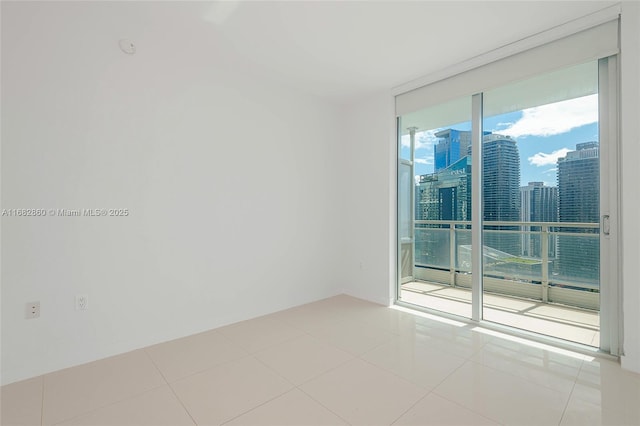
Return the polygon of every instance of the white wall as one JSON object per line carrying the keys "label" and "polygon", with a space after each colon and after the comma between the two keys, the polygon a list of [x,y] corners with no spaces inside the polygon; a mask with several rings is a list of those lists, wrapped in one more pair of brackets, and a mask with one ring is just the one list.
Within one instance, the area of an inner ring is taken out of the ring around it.
{"label": "white wall", "polygon": [[[395,179],[395,167],[389,156],[395,159],[393,111],[390,106],[389,96],[388,92],[354,102],[346,109],[345,118],[348,127],[351,174],[350,193],[346,210],[349,214],[349,256],[345,263],[345,269],[348,273],[347,293],[366,299],[383,303],[393,297],[394,271],[388,260],[394,256],[394,211],[389,211],[388,206],[395,196],[395,188],[389,184]],[[621,358],[623,367],[640,373],[640,290],[637,266],[640,262],[640,225],[637,219],[640,208],[640,198],[635,184],[640,178],[637,160],[640,156],[640,127],[638,121],[638,112],[640,108],[640,85],[638,79],[640,72],[640,2],[624,2],[622,10],[622,131],[622,186],[623,294],[624,350],[626,355]],[[364,266],[362,271],[358,270],[359,261]],[[386,282],[383,277],[390,277]]]}
{"label": "white wall", "polygon": [[623,367],[640,373],[640,290],[638,265],[640,265],[640,225],[637,214],[640,210],[640,198],[636,184],[640,178],[640,172],[637,161],[640,156],[640,124],[638,120],[640,112],[640,33],[640,3],[631,1],[622,2],[621,37],[621,155],[622,197],[622,243],[623,257],[622,261],[624,340],[624,356],[620,357]]}
{"label": "white wall", "polygon": [[[170,28],[180,17],[166,13],[161,2],[130,6],[123,3],[2,3],[2,208],[82,209],[87,208],[129,208],[129,217],[2,217],[2,384],[341,293],[338,264],[342,222],[337,204],[343,200],[334,164],[341,144],[338,111],[331,105],[278,86],[217,51],[215,43],[197,43],[197,28]],[[41,302],[41,318],[24,320],[24,303],[37,300]],[[137,42],[138,53],[130,56],[119,51],[117,40],[128,36]],[[153,22],[138,20],[137,7],[160,8]],[[83,313],[74,309],[75,294],[88,294],[90,308]]]}
{"label": "white wall", "polygon": [[343,265],[345,273],[345,293],[361,298],[385,305],[391,304],[395,296],[394,286],[389,284],[394,281],[395,246],[393,242],[395,231],[395,200],[395,165],[396,151],[394,143],[394,103],[389,91],[374,94],[347,108],[344,112],[348,179],[345,183],[347,191],[346,207],[345,211],[347,224],[345,247],[347,251]]}

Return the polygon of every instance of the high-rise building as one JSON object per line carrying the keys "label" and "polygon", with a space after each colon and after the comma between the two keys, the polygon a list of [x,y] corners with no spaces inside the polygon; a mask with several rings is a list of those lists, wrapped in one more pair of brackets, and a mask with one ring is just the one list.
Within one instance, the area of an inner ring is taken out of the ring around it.
{"label": "high-rise building", "polygon": [[[598,142],[584,142],[576,145],[576,150],[567,153],[566,157],[558,159],[558,216],[560,222],[599,223],[600,216],[599,201],[599,149]],[[599,239],[596,234],[597,229],[575,228],[564,228],[563,231],[576,233],[576,236],[566,235],[560,236],[558,242],[558,264],[561,277],[599,282]]]}
{"label": "high-rise building", "polygon": [[457,162],[458,160],[467,155],[468,148],[471,144],[471,132],[452,129],[446,129],[434,134],[438,139],[438,143],[434,147],[434,170],[437,172],[446,168]]}
{"label": "high-rise building", "polygon": [[577,143],[575,151],[568,152],[566,157],[558,159],[559,215],[560,222],[599,222],[599,147],[598,142]]}
{"label": "high-rise building", "polygon": [[[434,173],[420,176],[420,180],[416,187],[416,220],[446,220],[471,221],[471,132],[452,129],[446,129],[435,134],[440,139],[434,149],[436,156]],[[483,139],[483,196],[485,221],[520,221],[520,161],[516,141],[511,137],[485,132]],[[489,247],[518,256],[521,255],[521,243],[518,226],[498,225],[487,225],[483,244]],[[437,241],[421,241],[416,238],[416,259],[424,258],[433,260],[439,253]],[[499,231],[517,231],[515,232],[497,232]]]}
{"label": "high-rise building", "polygon": [[[422,175],[416,188],[416,220],[471,221],[471,160],[470,156],[465,156],[444,169],[431,174]],[[423,232],[417,231],[415,242],[416,263],[435,266],[449,267],[449,234],[448,225],[430,225],[431,232]],[[438,231],[433,231],[434,227]]]}
{"label": "high-rise building", "polygon": [[[497,134],[483,135],[483,205],[484,211],[483,216],[484,222],[507,222],[520,220],[520,161],[518,148],[514,138]],[[486,225],[484,235],[484,245],[495,249],[515,255],[521,255],[521,241],[518,232],[498,232],[502,231],[520,231],[518,226],[498,225]]]}
{"label": "high-rise building", "polygon": [[[522,186],[520,189],[521,202],[520,221],[525,222],[557,222],[558,218],[558,191],[557,187],[546,186],[543,182],[529,182],[527,186]],[[522,245],[522,255],[532,257],[542,257],[541,248],[541,242],[539,234],[526,233],[540,231],[540,227],[532,226],[522,226],[523,233],[521,237]],[[550,237],[554,239],[548,243],[549,251],[548,255],[551,258],[555,257],[556,246],[555,237]]]}
{"label": "high-rise building", "polygon": [[422,175],[416,188],[417,202],[417,209],[416,220],[454,220],[458,221],[471,220],[471,188],[470,184],[471,174],[471,160],[469,156],[465,156],[445,169],[431,174]]}

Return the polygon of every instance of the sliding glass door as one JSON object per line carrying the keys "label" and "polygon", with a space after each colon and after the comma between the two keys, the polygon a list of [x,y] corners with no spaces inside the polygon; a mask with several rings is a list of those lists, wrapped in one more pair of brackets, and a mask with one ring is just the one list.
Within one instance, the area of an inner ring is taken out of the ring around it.
{"label": "sliding glass door", "polygon": [[615,352],[617,347],[617,279],[609,258],[617,247],[610,220],[617,204],[616,154],[616,60],[615,56],[563,68],[406,114],[398,116],[398,209],[399,226],[398,231],[398,301],[468,318],[512,327]]}
{"label": "sliding glass door", "polygon": [[483,93],[483,161],[482,172],[483,210],[483,319],[489,321],[588,345],[599,347],[600,301],[600,146],[598,102],[598,61],[591,61],[497,88]]}

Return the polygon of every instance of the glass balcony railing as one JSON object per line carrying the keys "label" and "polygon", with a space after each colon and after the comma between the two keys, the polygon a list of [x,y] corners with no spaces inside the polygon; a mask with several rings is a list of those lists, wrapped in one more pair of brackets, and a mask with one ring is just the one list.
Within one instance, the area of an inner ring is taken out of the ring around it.
{"label": "glass balcony railing", "polygon": [[[537,299],[544,302],[555,302],[596,310],[599,306],[599,272],[600,274],[599,223],[503,222],[484,222],[483,241],[484,275],[485,291]],[[471,287],[471,223],[466,221],[417,220],[415,224],[414,242],[415,258],[414,276],[418,279],[454,286]]]}

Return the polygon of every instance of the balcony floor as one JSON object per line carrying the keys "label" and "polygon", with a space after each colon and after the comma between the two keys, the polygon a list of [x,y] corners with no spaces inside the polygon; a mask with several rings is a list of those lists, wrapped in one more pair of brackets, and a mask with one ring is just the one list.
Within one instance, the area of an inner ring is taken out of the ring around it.
{"label": "balcony floor", "polygon": [[[569,307],[561,305],[549,304],[534,300],[522,299],[493,294],[485,293],[483,297],[484,301],[484,309],[483,316],[485,320],[590,346],[598,347],[600,335],[599,312]],[[401,301],[465,317],[470,317],[471,311],[471,290],[464,288],[454,288],[440,284],[414,281],[401,285]]]}

